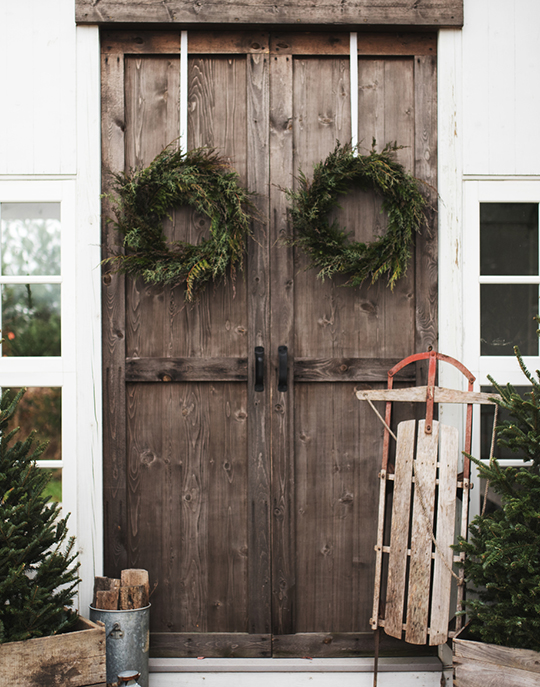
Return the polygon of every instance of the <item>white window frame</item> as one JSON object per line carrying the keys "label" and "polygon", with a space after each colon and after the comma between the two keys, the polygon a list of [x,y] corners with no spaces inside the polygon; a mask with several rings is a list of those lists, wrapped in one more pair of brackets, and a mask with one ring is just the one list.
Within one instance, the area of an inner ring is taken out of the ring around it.
{"label": "white window frame", "polygon": [[[515,386],[527,386],[527,381],[522,372],[515,356],[481,356],[480,333],[480,284],[485,283],[517,283],[538,284],[540,293],[540,269],[538,276],[504,276],[488,277],[480,275],[480,203],[540,203],[540,178],[513,178],[489,178],[469,179],[464,182],[463,201],[463,292],[464,296],[463,333],[463,342],[464,362],[476,378],[477,388],[490,385],[488,374],[501,385],[509,383]],[[471,493],[471,518],[480,511],[480,495],[479,480],[475,479],[476,487]],[[540,368],[540,356],[524,356],[523,360],[528,369],[533,373]],[[472,455],[480,457],[480,431],[473,431]],[[480,426],[480,407],[475,407],[473,415],[473,428]],[[505,465],[521,465],[522,461],[518,459],[500,461]]]}
{"label": "white window frame", "polygon": [[[1,181],[0,186],[0,203],[58,203],[60,207],[61,245],[61,265],[60,273],[61,295],[61,355],[53,357],[30,356],[26,357],[0,357],[0,386],[4,388],[25,387],[59,387],[62,391],[62,460],[39,460],[40,468],[62,468],[62,508],[64,513],[71,512],[70,533],[77,536],[77,514],[76,407],[76,353],[75,349],[76,313],[75,256],[76,237],[75,185],[73,180],[48,181],[25,181]],[[26,279],[0,276],[0,285],[21,282],[27,283]],[[48,278],[39,279],[48,283]]]}

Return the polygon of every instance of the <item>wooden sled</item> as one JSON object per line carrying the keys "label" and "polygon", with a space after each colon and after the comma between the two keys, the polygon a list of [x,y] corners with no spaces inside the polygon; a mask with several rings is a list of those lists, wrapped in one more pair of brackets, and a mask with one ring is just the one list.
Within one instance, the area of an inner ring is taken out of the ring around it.
{"label": "wooden sled", "polygon": [[[378,651],[378,634],[380,626],[390,636],[418,645],[438,645],[444,643],[461,628],[462,618],[458,615],[454,633],[449,633],[449,621],[455,613],[456,608],[451,609],[452,579],[457,579],[457,610],[463,601],[463,558],[454,555],[451,545],[455,543],[458,534],[467,536],[470,478],[470,460],[464,457],[462,474],[458,474],[461,452],[471,453],[472,403],[493,404],[494,394],[473,393],[474,377],[460,362],[434,351],[407,357],[388,371],[388,390],[357,391],[357,397],[362,400],[386,402],[385,417],[379,416],[385,425],[380,483],[375,582],[371,626],[376,632],[376,655]],[[394,465],[390,463],[390,450],[392,407],[395,402],[417,402],[426,404],[425,420],[407,420],[398,425]],[[457,428],[446,426],[433,419],[435,403],[458,403],[467,405],[464,445],[460,450]],[[399,389],[392,388],[395,374],[408,365],[423,360],[429,360],[428,386]],[[468,392],[435,387],[438,360],[449,363],[462,372],[468,380]],[[461,509],[457,509],[458,493],[461,492]]]}

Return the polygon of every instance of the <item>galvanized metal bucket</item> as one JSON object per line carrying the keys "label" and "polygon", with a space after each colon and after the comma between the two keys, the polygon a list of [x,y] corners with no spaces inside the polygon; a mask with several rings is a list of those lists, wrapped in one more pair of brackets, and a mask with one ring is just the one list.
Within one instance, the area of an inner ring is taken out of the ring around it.
{"label": "galvanized metal bucket", "polygon": [[150,605],[143,608],[130,610],[109,610],[97,609],[90,606],[90,618],[94,621],[100,621],[105,624],[106,644],[106,667],[107,683],[116,683],[119,673],[128,670],[137,670],[140,674],[139,683],[141,687],[148,687],[149,683],[148,670],[149,646],[149,627]]}

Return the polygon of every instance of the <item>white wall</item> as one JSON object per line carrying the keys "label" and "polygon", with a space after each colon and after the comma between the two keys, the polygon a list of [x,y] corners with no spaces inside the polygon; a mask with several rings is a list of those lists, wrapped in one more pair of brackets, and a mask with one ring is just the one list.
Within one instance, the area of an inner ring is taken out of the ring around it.
{"label": "white wall", "polygon": [[536,0],[465,0],[465,23],[463,31],[463,172],[467,175],[536,175],[540,173],[540,134],[538,122],[540,95],[538,85],[540,73],[540,3]]}
{"label": "white wall", "polygon": [[0,0],[0,201],[27,201],[52,200],[62,203],[62,266],[63,271],[62,358],[57,360],[0,358],[0,386],[63,386],[63,488],[65,509],[71,511],[70,530],[77,538],[81,564],[80,608],[85,615],[91,597],[94,575],[102,572],[101,404],[100,255],[100,139],[99,36],[96,27],[76,27],[74,19],[74,0]]}
{"label": "white wall", "polygon": [[1,0],[0,5],[0,155],[0,174],[28,175],[33,174],[76,174],[76,29],[74,21],[74,0]]}

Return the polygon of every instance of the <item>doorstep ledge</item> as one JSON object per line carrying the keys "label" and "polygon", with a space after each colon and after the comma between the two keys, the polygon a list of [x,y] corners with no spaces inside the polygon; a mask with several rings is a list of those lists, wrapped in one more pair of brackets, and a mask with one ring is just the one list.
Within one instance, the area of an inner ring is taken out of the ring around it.
{"label": "doorstep ledge", "polygon": [[[363,658],[339,658],[289,659],[277,658],[273,659],[259,658],[252,659],[214,658],[195,659],[191,658],[150,658],[149,663],[149,673],[155,673],[232,673],[250,672],[254,673],[291,672],[301,672],[305,673],[320,672],[346,672],[350,673],[361,672],[373,672],[374,658]],[[404,657],[394,658],[385,657],[379,659],[378,672],[434,672],[442,670],[442,662],[436,657]]]}

